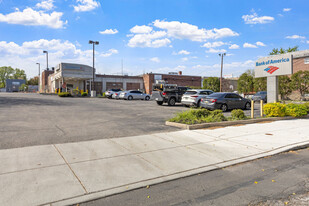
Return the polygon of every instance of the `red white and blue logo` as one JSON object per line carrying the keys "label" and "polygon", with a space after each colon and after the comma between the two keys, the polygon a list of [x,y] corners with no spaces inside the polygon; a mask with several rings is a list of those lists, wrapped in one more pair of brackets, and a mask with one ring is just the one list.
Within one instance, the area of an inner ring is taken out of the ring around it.
{"label": "red white and blue logo", "polygon": [[274,72],[280,68],[274,66],[270,66],[265,69],[263,70],[270,74],[274,73]]}

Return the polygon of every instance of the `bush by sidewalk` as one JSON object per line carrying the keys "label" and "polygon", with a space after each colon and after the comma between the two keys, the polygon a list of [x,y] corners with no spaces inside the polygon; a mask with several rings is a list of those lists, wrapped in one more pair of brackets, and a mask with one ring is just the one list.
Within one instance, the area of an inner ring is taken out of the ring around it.
{"label": "bush by sidewalk", "polygon": [[71,93],[67,92],[62,92],[57,95],[60,97],[71,97]]}
{"label": "bush by sidewalk", "polygon": [[236,110],[232,110],[231,113],[231,117],[230,119],[234,121],[237,120],[243,120],[247,119],[247,118],[243,110],[239,109],[234,109]]}
{"label": "bush by sidewalk", "polygon": [[173,118],[172,118],[168,121],[173,122],[174,122],[192,125],[193,124],[197,124],[211,122],[216,122],[227,121],[227,120],[224,116],[221,110],[216,110],[212,111],[205,109],[193,109],[179,113]]}
{"label": "bush by sidewalk", "polygon": [[264,114],[268,117],[282,117],[286,116],[301,117],[307,115],[309,111],[309,104],[308,106],[305,104],[296,104],[292,103],[288,104],[274,103],[269,103],[265,105],[264,106]]}

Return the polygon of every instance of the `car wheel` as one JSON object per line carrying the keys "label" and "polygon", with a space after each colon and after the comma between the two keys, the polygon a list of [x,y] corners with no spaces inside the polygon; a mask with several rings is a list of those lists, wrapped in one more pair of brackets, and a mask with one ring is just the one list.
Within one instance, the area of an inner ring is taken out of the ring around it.
{"label": "car wheel", "polygon": [[163,103],[163,101],[158,101],[156,102],[158,105],[162,105]]}
{"label": "car wheel", "polygon": [[197,104],[198,109],[200,106],[201,108],[201,103],[200,105],[201,100],[199,100]]}
{"label": "car wheel", "polygon": [[224,112],[226,112],[228,109],[227,105],[225,104],[224,103],[221,107],[221,110]]}
{"label": "car wheel", "polygon": [[149,101],[150,99],[149,95],[148,97],[147,95],[145,98],[146,101]]}
{"label": "car wheel", "polygon": [[170,98],[168,102],[168,105],[171,106],[175,106],[176,102],[175,98]]}
{"label": "car wheel", "polygon": [[134,98],[132,96],[128,96],[128,100],[132,100]]}
{"label": "car wheel", "polygon": [[245,105],[245,109],[248,110],[252,109],[251,108],[251,105],[248,101]]}

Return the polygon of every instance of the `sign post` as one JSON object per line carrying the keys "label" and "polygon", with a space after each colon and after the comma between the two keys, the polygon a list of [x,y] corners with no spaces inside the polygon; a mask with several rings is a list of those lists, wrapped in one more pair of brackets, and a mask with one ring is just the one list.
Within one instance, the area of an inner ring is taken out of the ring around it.
{"label": "sign post", "polygon": [[288,75],[292,74],[293,55],[289,54],[283,54],[281,55],[277,55],[261,58],[255,63],[255,76],[256,78],[263,77],[267,77],[267,102],[270,103],[277,102],[278,100],[279,88],[279,84],[278,77],[282,75]]}

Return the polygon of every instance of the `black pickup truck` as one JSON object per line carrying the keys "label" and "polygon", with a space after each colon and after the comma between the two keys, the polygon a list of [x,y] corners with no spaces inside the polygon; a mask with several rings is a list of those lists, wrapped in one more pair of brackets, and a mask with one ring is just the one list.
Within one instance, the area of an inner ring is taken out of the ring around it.
{"label": "black pickup truck", "polygon": [[152,99],[156,101],[158,105],[162,105],[164,103],[168,103],[169,106],[174,106],[178,101],[180,104],[183,94],[189,89],[191,88],[187,87],[178,86],[174,84],[154,84],[153,87],[152,95]]}

